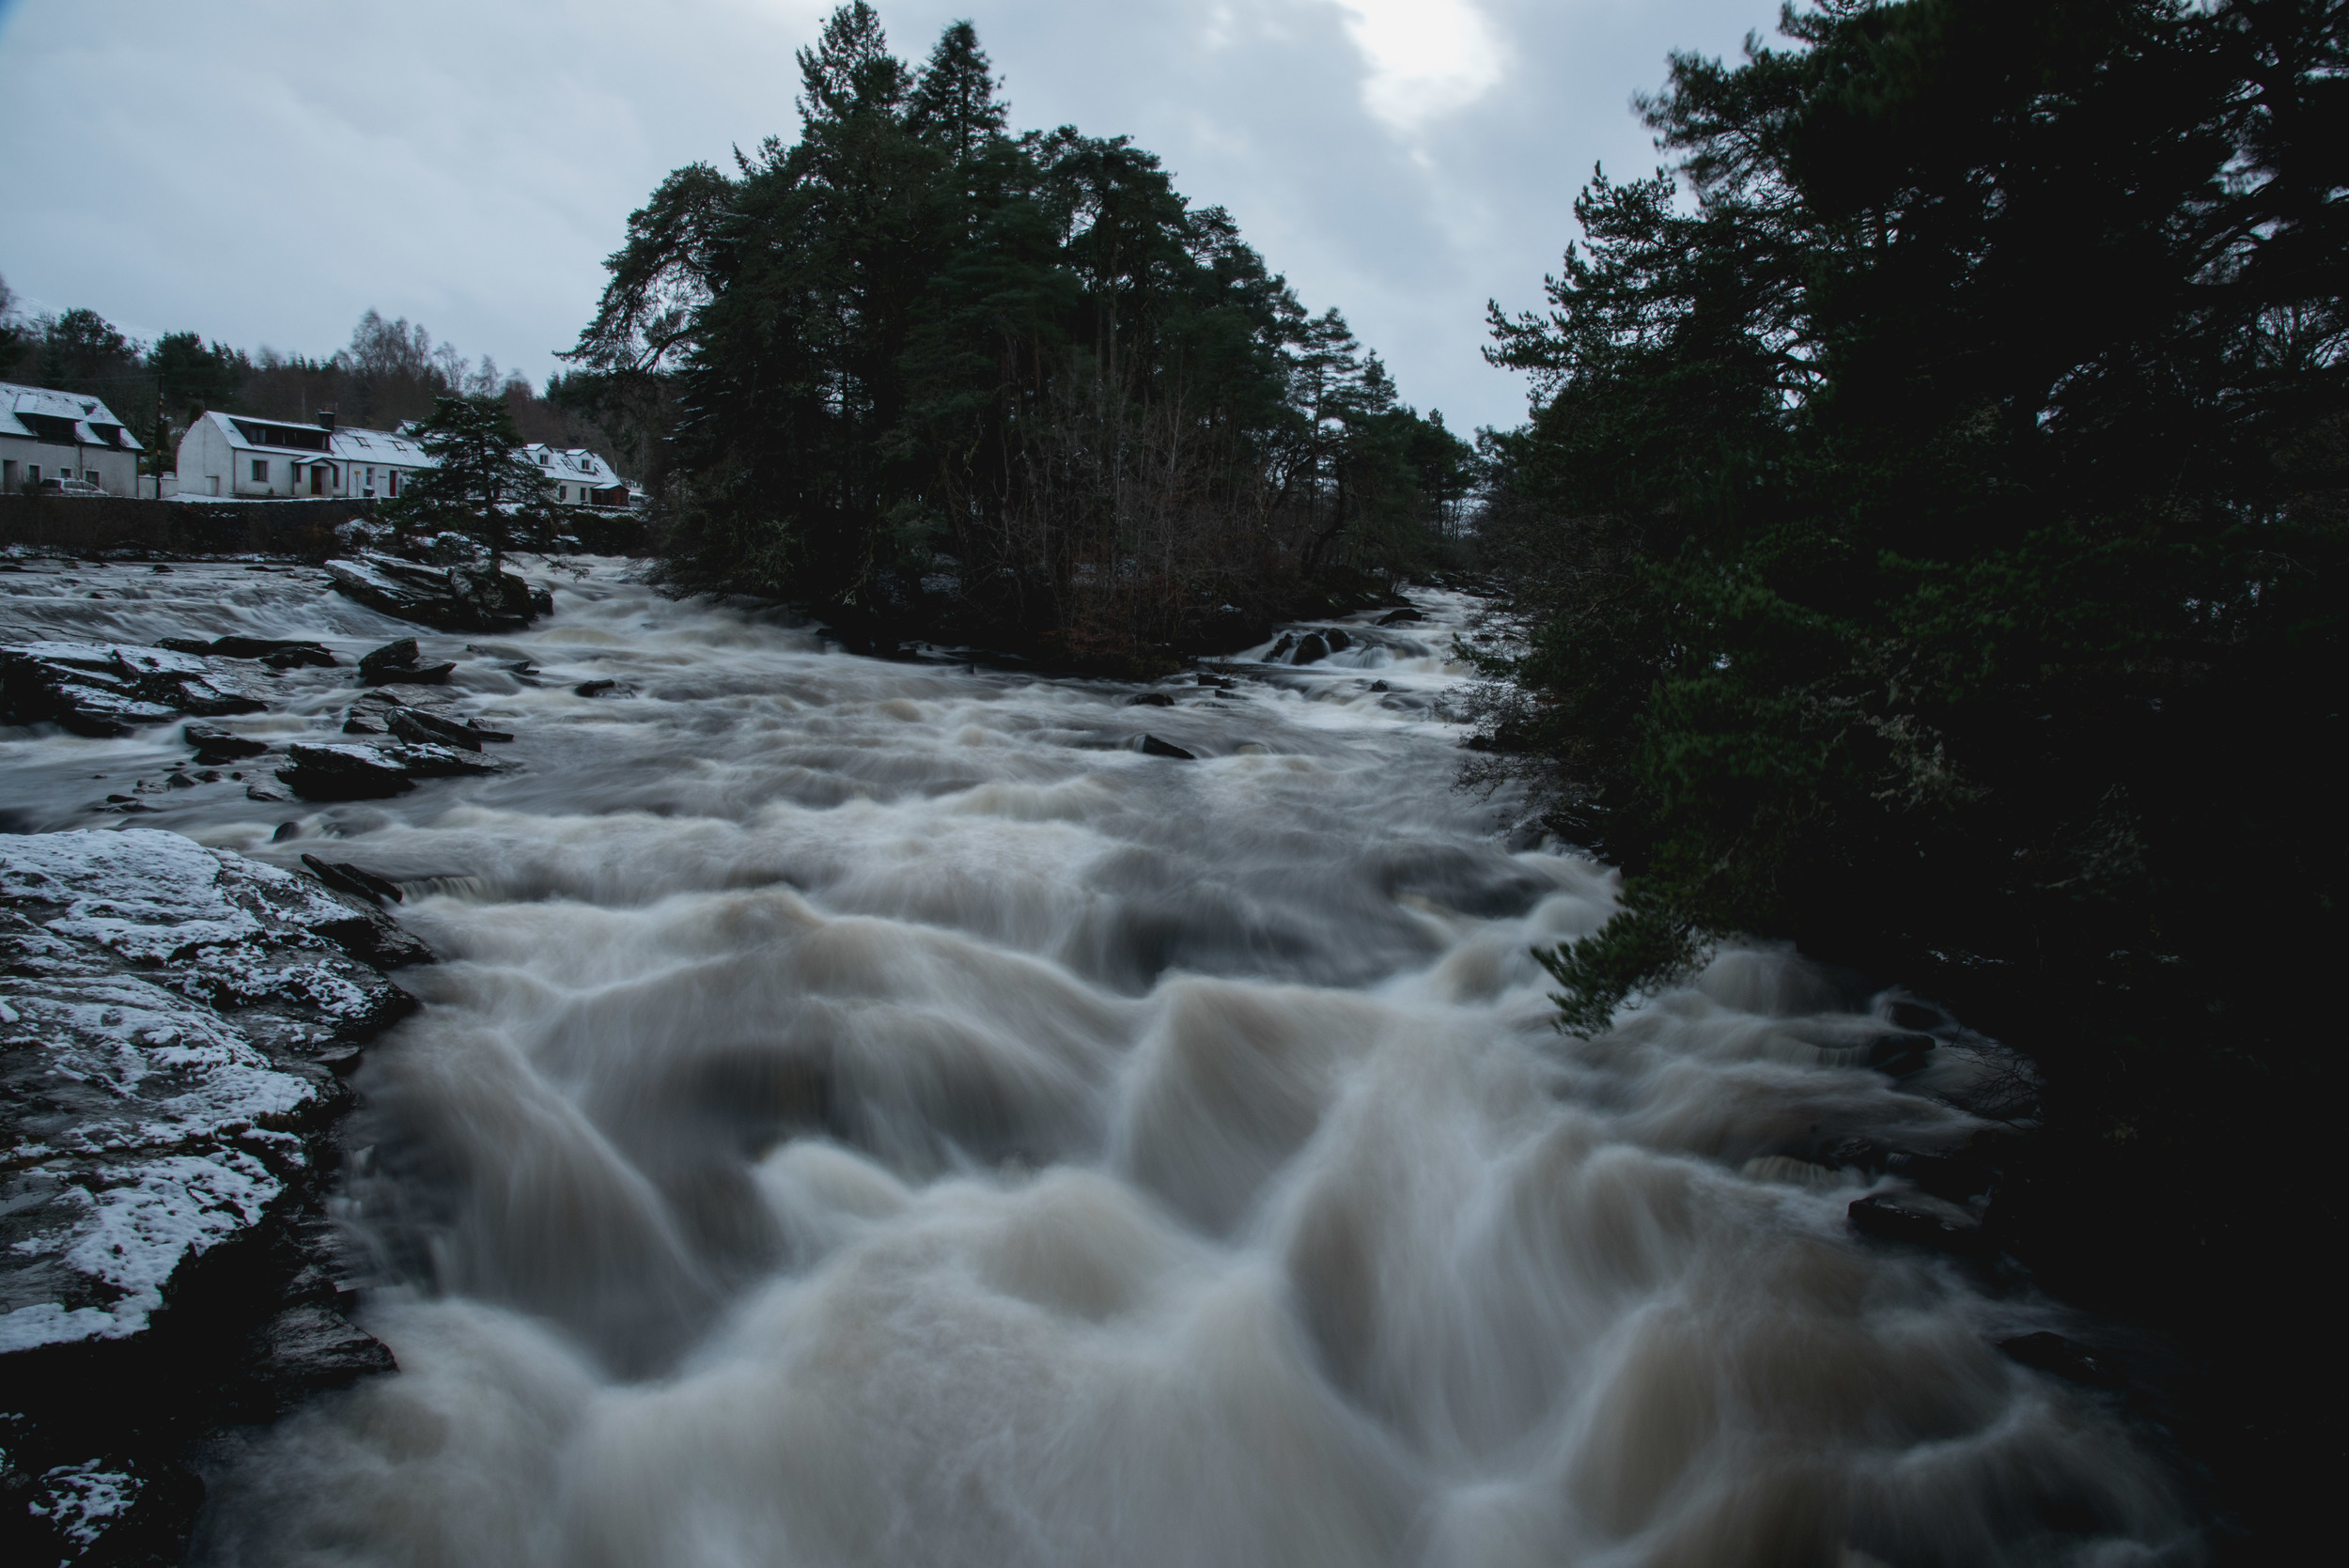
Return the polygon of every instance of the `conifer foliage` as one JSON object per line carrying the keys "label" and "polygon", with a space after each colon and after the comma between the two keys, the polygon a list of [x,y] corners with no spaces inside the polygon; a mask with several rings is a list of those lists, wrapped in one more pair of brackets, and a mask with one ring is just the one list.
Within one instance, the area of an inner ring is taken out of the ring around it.
{"label": "conifer foliage", "polygon": [[453,531],[466,536],[489,551],[493,568],[508,550],[521,546],[546,547],[554,533],[558,515],[553,484],[537,466],[524,458],[506,398],[490,394],[438,397],[431,416],[407,429],[436,465],[418,472],[399,497],[385,505],[385,518],[405,533]]}
{"label": "conifer foliage", "polygon": [[733,174],[701,163],[675,171],[632,218],[598,313],[572,357],[599,388],[673,388],[677,424],[665,454],[669,568],[680,582],[774,591],[822,604],[834,618],[963,623],[999,639],[1028,639],[1081,656],[1177,640],[1231,606],[1268,610],[1268,597],[1315,575],[1418,563],[1443,506],[1456,508],[1464,443],[1399,402],[1391,379],[1333,312],[1311,317],[1218,210],[1192,208],[1148,152],[1071,129],[1017,133],[971,24],[950,25],[918,70],[890,54],[878,15],[860,0],[836,10],[800,58],[800,137],[738,153]]}
{"label": "conifer foliage", "polygon": [[[1593,179],[1575,209],[1583,233],[1536,314],[1494,317],[1494,360],[1533,376],[1532,419],[1498,442],[1484,542],[1527,612],[1521,657],[1499,660],[1483,758],[1524,766],[1552,784],[1554,825],[1629,872],[1622,913],[1598,936],[1549,955],[1572,1027],[1602,1030],[1626,996],[1681,973],[1717,939],[1773,938],[1956,1004],[1967,1020],[2032,1051],[2047,1071],[2045,1133],[1991,1211],[2000,1235],[2064,1285],[2201,1327],[2242,1389],[2281,1391],[2254,1343],[2313,1358],[2331,1327],[2240,1324],[2241,1304],[2322,1300],[2299,1261],[2327,1255],[2340,1207],[2319,1170],[2340,1079],[2338,1004],[2324,983],[2349,935],[2349,843],[2337,788],[2349,644],[2349,8],[2335,0],[1828,0],[1785,13],[1788,40],[1731,63],[1683,54],[1644,114],[1676,166],[1641,179]],[[2261,1485],[2331,1446],[2276,1441]]]}

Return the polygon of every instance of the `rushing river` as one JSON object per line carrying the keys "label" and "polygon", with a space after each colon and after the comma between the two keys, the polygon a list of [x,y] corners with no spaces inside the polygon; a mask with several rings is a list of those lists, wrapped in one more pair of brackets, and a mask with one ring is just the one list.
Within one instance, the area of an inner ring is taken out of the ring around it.
{"label": "rushing river", "polygon": [[[749,1565],[1784,1565],[2130,1563],[2191,1558],[2190,1521],[2112,1399],[2017,1365],[1995,1343],[2062,1323],[2048,1304],[1954,1260],[1860,1240],[1844,1213],[1875,1178],[1813,1163],[1841,1136],[1954,1148],[2008,1063],[1949,1030],[1929,1071],[1898,1081],[1861,1064],[1879,1005],[1778,954],[1735,953],[1595,1043],[1558,1035],[1531,947],[1595,930],[1611,908],[1612,874],[1563,848],[1511,840],[1512,802],[1458,791],[1450,637],[1471,605],[1420,591],[1427,624],[1376,631],[1309,669],[1251,664],[1230,691],[1168,683],[1174,707],[1128,706],[1138,687],[848,656],[777,613],[662,598],[611,567],[557,582],[557,613],[523,636],[423,639],[428,657],[459,659],[452,709],[515,734],[511,772],[339,807],[256,802],[234,779],[139,795],[185,760],[173,726],[114,741],[0,731],[0,793],[15,831],[88,825],[108,792],[154,808],[128,819],[290,865],[304,849],[400,879],[404,919],[443,959],[401,976],[429,1005],[370,1052],[344,1206],[381,1281],[361,1315],[402,1369],[295,1413],[226,1459],[198,1541],[210,1562],[683,1568]],[[44,567],[0,578],[0,634],[145,642],[165,635],[318,636],[346,658],[413,630],[327,594],[317,572],[188,565]],[[286,672],[246,734],[326,737],[356,690],[350,669]],[[1143,730],[1198,753],[1189,762],[1128,749]]]}

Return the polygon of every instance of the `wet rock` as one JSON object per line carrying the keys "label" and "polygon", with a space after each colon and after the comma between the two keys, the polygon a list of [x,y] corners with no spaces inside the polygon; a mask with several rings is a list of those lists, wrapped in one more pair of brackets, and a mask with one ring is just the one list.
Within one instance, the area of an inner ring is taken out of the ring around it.
{"label": "wet rock", "polygon": [[281,803],[290,799],[286,792],[258,783],[247,784],[245,794],[248,799],[261,803]]}
{"label": "wet rock", "polygon": [[1184,749],[1145,733],[1131,743],[1132,749],[1148,755],[1183,760],[1196,760],[1195,754]]}
{"label": "wet rock", "polygon": [[2127,1376],[2120,1367],[2093,1355],[2077,1343],[2050,1331],[2039,1331],[1999,1342],[1998,1349],[2019,1363],[2076,1382],[2106,1389],[2117,1389],[2126,1386]]}
{"label": "wet rock", "polygon": [[1382,679],[1374,681],[1369,689],[1374,692],[1388,692],[1391,689],[1389,684]]}
{"label": "wet rock", "polygon": [[572,689],[575,695],[589,698],[610,695],[628,695],[632,693],[615,679],[595,679],[576,684]]}
{"label": "wet rock", "polygon": [[258,660],[273,668],[319,667],[333,668],[339,666],[332,652],[315,641],[226,636],[207,642],[195,639],[160,638],[157,646],[187,654]]}
{"label": "wet rock", "polygon": [[1376,624],[1380,627],[1387,627],[1415,623],[1423,619],[1421,613],[1413,608],[1407,607],[1392,611],[1381,617]]}
{"label": "wet rock", "polygon": [[1904,1077],[1921,1070],[1927,1064],[1929,1054],[1936,1048],[1937,1041],[1930,1035],[1913,1032],[1880,1035],[1869,1042],[1865,1057],[1866,1065],[1890,1076]]}
{"label": "wet rock", "polygon": [[1173,697],[1167,693],[1157,691],[1144,691],[1127,698],[1125,706],[1142,706],[1160,707],[1171,707],[1174,706]]}
{"label": "wet rock", "polygon": [[1323,635],[1329,647],[1331,652],[1342,652],[1351,646],[1353,640],[1349,633],[1341,629],[1330,629]]}
{"label": "wet rock", "polygon": [[1897,1028],[1910,1028],[1914,1031],[1934,1031],[1937,1028],[1947,1028],[1950,1020],[1940,1009],[1928,1002],[1910,1002],[1909,999],[1889,1004],[1883,1015]]}
{"label": "wet rock", "polygon": [[445,744],[478,752],[484,742],[510,742],[514,737],[507,733],[486,729],[469,722],[460,723],[425,710],[405,706],[389,709],[384,720],[391,735],[417,744]]}
{"label": "wet rock", "polygon": [[19,1518],[0,1537],[19,1546],[21,1524],[79,1561],[177,1561],[203,1489],[176,1462],[183,1444],[220,1421],[241,1420],[276,1377],[346,1380],[388,1364],[362,1332],[290,1284],[303,1267],[323,1268],[333,1232],[322,1212],[328,1181],[339,1165],[333,1123],[350,1097],[337,1075],[373,1035],[415,1004],[352,950],[416,944],[373,908],[335,896],[310,879],[166,832],[129,830],[0,837],[0,1386],[8,1389],[2,1488]]}
{"label": "wet rock", "polygon": [[1854,1201],[1846,1211],[1854,1229],[1875,1239],[1919,1246],[1958,1254],[1970,1254],[1982,1249],[1981,1228],[1912,1204],[1906,1204],[1881,1193]]}
{"label": "wet rock", "polygon": [[38,642],[0,647],[0,722],[25,723],[54,722],[78,734],[95,737],[121,736],[139,726],[166,722],[178,715],[214,717],[259,710],[266,705],[227,684],[201,657],[158,646]]}
{"label": "wet rock", "polygon": [[1327,658],[1330,650],[1328,641],[1319,633],[1309,633],[1298,643],[1290,662],[1296,665],[1308,665]]}
{"label": "wet rock", "polygon": [[423,664],[415,639],[408,637],[381,646],[362,657],[359,666],[362,680],[371,686],[397,684],[443,684],[456,666],[451,662]]}
{"label": "wet rock", "polygon": [[297,744],[289,748],[292,765],[276,770],[277,777],[300,798],[316,800],[346,800],[383,798],[407,792],[414,786],[407,769],[375,747],[352,744]]}
{"label": "wet rock", "polygon": [[288,748],[292,766],[276,770],[278,779],[305,800],[347,800],[384,798],[408,791],[415,779],[500,772],[501,765],[474,753],[437,743],[365,744],[361,743],[299,743]]}
{"label": "wet rock", "polygon": [[323,566],[334,587],[357,601],[398,618],[450,630],[506,631],[521,629],[537,616],[552,613],[551,590],[535,590],[519,575],[472,564],[423,565],[372,552],[363,552],[354,558],[328,560]]}
{"label": "wet rock", "polygon": [[199,761],[209,766],[264,754],[269,749],[268,742],[237,735],[214,725],[192,722],[182,727],[182,738],[195,753]]}
{"label": "wet rock", "polygon": [[1283,633],[1275,643],[1266,656],[1268,660],[1276,661],[1281,660],[1297,646],[1297,639],[1293,633]]}
{"label": "wet rock", "polygon": [[405,901],[397,884],[350,862],[330,862],[306,853],[301,857],[303,864],[330,888],[363,898],[379,908],[385,899],[397,903]]}
{"label": "wet rock", "polygon": [[355,707],[348,712],[341,729],[344,734],[372,737],[385,737],[390,734],[385,718],[385,710],[367,710]]}
{"label": "wet rock", "polygon": [[272,1388],[277,1405],[288,1405],[312,1393],[349,1385],[365,1376],[397,1370],[391,1351],[325,1302],[306,1302],[279,1312],[254,1338],[258,1375]]}
{"label": "wet rock", "polygon": [[180,789],[194,787],[196,781],[183,772],[176,771],[166,776],[165,783],[166,788]]}

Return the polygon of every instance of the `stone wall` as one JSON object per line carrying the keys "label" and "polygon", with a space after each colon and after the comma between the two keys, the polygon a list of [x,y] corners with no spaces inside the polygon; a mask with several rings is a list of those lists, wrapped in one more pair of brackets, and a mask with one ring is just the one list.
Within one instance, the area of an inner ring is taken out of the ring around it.
{"label": "stone wall", "polygon": [[322,560],[337,551],[334,529],[346,520],[373,518],[376,504],[368,500],[328,499],[251,503],[0,495],[0,547],[14,545],[77,554],[126,551],[169,554],[264,554]]}

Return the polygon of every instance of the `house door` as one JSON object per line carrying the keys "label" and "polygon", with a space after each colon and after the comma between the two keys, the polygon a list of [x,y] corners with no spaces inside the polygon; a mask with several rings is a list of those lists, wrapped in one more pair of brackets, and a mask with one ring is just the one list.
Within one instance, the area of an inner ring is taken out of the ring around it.
{"label": "house door", "polygon": [[325,479],[326,472],[324,465],[313,465],[310,470],[311,494],[315,496],[321,496],[326,494]]}

